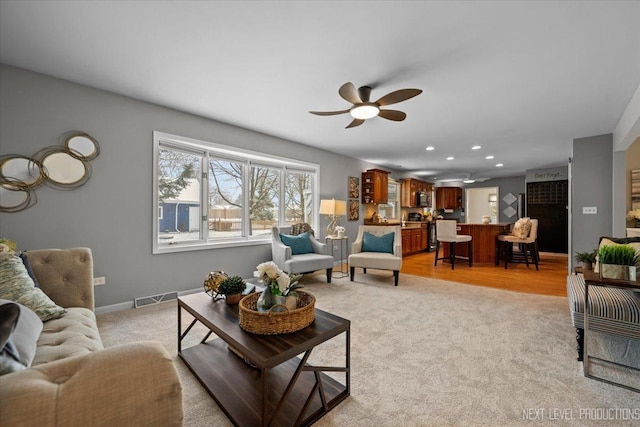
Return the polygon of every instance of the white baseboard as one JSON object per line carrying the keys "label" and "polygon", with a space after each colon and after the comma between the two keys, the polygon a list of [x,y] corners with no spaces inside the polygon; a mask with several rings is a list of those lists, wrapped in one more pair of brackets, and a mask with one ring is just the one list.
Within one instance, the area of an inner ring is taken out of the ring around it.
{"label": "white baseboard", "polygon": [[[133,301],[129,302],[124,302],[105,306],[97,307],[95,309],[95,314],[97,315],[104,314],[117,311],[125,310],[134,308],[134,302]],[[202,287],[183,291],[179,291],[178,294],[180,296],[191,294],[204,291]]]}

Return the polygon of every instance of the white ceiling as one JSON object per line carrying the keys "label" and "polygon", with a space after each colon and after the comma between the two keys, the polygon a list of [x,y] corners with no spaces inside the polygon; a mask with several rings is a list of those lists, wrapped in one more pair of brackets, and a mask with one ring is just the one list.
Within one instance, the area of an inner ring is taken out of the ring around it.
{"label": "white ceiling", "polygon": [[[54,1],[1,1],[0,6],[0,61],[6,63],[218,120],[404,171],[440,179],[470,175],[474,178],[520,175],[528,169],[567,165],[573,138],[612,133],[640,82],[640,1],[570,2],[424,2],[306,1],[302,2]],[[377,117],[352,130],[344,127],[352,120],[348,114],[324,117],[308,114],[309,110],[329,111],[350,108],[336,91],[345,82],[373,86],[372,99],[401,88],[420,88],[422,95],[391,107],[408,113],[405,122],[393,122]],[[424,149],[428,144],[436,148],[429,153]],[[477,143],[482,150],[470,150]]]}

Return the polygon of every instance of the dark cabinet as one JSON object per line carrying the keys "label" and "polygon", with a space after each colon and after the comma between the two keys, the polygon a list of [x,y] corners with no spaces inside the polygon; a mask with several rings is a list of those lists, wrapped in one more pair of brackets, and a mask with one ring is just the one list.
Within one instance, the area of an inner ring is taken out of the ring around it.
{"label": "dark cabinet", "polygon": [[436,189],[436,209],[462,209],[462,189],[458,187],[440,187]]}
{"label": "dark cabinet", "polygon": [[402,256],[424,251],[428,249],[429,240],[428,231],[428,224],[424,223],[419,227],[402,229]]}
{"label": "dark cabinet", "polygon": [[533,182],[527,184],[527,216],[538,220],[537,239],[538,247],[539,251],[559,253],[568,253],[568,180],[562,180],[560,181]]}
{"label": "dark cabinet", "polygon": [[362,204],[384,204],[388,202],[388,177],[389,173],[385,171],[377,169],[371,169],[362,173]]}
{"label": "dark cabinet", "polygon": [[433,184],[415,179],[405,179],[402,181],[401,196],[401,206],[411,208],[418,207],[417,198],[417,192],[431,193],[433,190]]}

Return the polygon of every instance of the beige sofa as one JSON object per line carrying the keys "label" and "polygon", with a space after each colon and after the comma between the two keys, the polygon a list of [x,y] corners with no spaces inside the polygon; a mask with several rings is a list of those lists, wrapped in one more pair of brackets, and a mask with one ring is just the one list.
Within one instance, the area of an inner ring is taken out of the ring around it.
{"label": "beige sofa", "polygon": [[10,426],[173,426],[183,425],[182,388],[172,359],[161,343],[141,342],[104,348],[98,330],[94,313],[93,264],[91,251],[87,247],[62,250],[36,250],[26,253],[40,287],[53,301],[68,311],[60,318],[46,321],[37,341],[35,356],[30,368],[0,376],[0,424]]}

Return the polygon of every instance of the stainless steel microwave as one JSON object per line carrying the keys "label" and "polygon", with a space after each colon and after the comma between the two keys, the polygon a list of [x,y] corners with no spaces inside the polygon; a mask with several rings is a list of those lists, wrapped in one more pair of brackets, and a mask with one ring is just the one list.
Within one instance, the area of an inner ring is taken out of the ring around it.
{"label": "stainless steel microwave", "polygon": [[426,192],[417,192],[417,206],[422,207],[431,207],[432,205],[432,198],[430,193]]}

